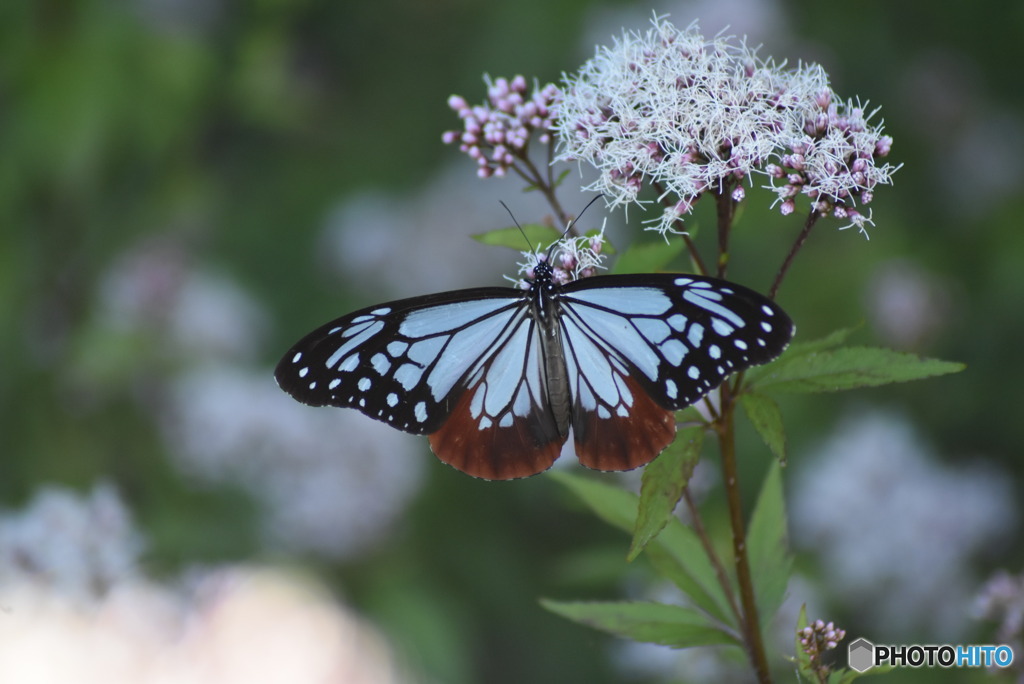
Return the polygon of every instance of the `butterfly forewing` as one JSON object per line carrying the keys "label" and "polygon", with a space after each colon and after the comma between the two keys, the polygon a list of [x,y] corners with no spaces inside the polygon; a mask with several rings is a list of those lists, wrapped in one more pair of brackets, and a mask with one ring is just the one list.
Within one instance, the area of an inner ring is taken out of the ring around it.
{"label": "butterfly forewing", "polygon": [[511,325],[511,312],[522,309],[525,293],[505,288],[482,288],[406,299],[360,310],[321,326],[294,345],[280,361],[274,374],[280,386],[297,400],[313,406],[350,407],[407,432],[423,435],[437,431],[449,416],[453,393],[484,349],[496,347]]}
{"label": "butterfly forewing", "polygon": [[574,337],[589,336],[610,356],[626,366],[630,375],[665,409],[679,409],[690,405],[716,387],[731,373],[770,361],[783,352],[793,333],[793,323],[779,306],[759,293],[731,282],[689,275],[656,274],[601,277],[601,287],[587,287],[589,280],[577,281],[566,286],[562,292],[563,324],[581,329]]}

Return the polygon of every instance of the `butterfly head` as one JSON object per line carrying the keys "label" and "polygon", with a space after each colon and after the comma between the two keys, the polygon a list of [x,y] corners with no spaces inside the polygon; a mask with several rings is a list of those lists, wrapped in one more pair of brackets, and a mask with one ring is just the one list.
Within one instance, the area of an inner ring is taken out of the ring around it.
{"label": "butterfly head", "polygon": [[603,269],[605,255],[601,254],[604,241],[603,230],[594,236],[570,237],[563,237],[555,241],[544,251],[523,252],[526,261],[519,263],[519,287],[528,290],[538,285],[548,284],[563,285],[572,281],[596,275],[599,269]]}

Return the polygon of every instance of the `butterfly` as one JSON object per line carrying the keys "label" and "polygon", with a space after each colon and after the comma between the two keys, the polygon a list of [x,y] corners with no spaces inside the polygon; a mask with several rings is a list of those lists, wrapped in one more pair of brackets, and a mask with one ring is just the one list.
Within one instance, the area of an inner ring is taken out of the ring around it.
{"label": "butterfly", "polygon": [[425,295],[368,307],[331,321],[303,337],[284,356],[274,371],[279,386],[296,400],[312,406],[350,407],[405,432],[427,435],[432,451],[444,462],[475,477],[492,480],[518,479],[544,471],[555,462],[571,431],[577,457],[584,466],[605,471],[628,470],[647,464],[673,441],[676,429],[674,411],[698,401],[732,373],[773,360],[785,349],[795,330],[791,319],[776,303],[751,289],[716,278],[678,274],[601,275],[558,284],[552,266],[542,257],[525,289],[486,287]]}

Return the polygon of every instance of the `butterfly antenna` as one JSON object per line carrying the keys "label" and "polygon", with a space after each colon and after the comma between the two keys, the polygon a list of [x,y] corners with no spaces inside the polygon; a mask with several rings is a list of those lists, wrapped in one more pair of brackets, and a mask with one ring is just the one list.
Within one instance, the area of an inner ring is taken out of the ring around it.
{"label": "butterfly antenna", "polygon": [[[599,199],[604,197],[603,193],[599,193],[587,203],[577,216],[570,221],[565,229],[561,234],[560,239],[563,239],[576,224],[590,206],[595,203]],[[551,252],[558,243],[556,240],[549,248],[547,257],[550,261]]]}
{"label": "butterfly antenna", "polygon": [[533,246],[521,225],[518,222],[516,218],[510,209],[504,201],[499,200],[499,203],[506,209],[517,228],[518,228],[529,246],[531,251],[535,251]]}

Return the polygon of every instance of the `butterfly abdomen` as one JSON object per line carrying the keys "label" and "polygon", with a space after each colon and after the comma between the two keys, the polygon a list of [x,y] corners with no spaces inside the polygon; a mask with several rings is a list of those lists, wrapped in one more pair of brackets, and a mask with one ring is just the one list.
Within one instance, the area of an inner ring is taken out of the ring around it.
{"label": "butterfly abdomen", "polygon": [[547,289],[538,289],[534,301],[537,312],[538,323],[541,327],[541,345],[539,351],[542,355],[544,374],[544,380],[547,390],[553,419],[558,429],[558,433],[564,440],[568,435],[571,422],[571,400],[568,376],[558,318],[558,301],[552,297]]}

